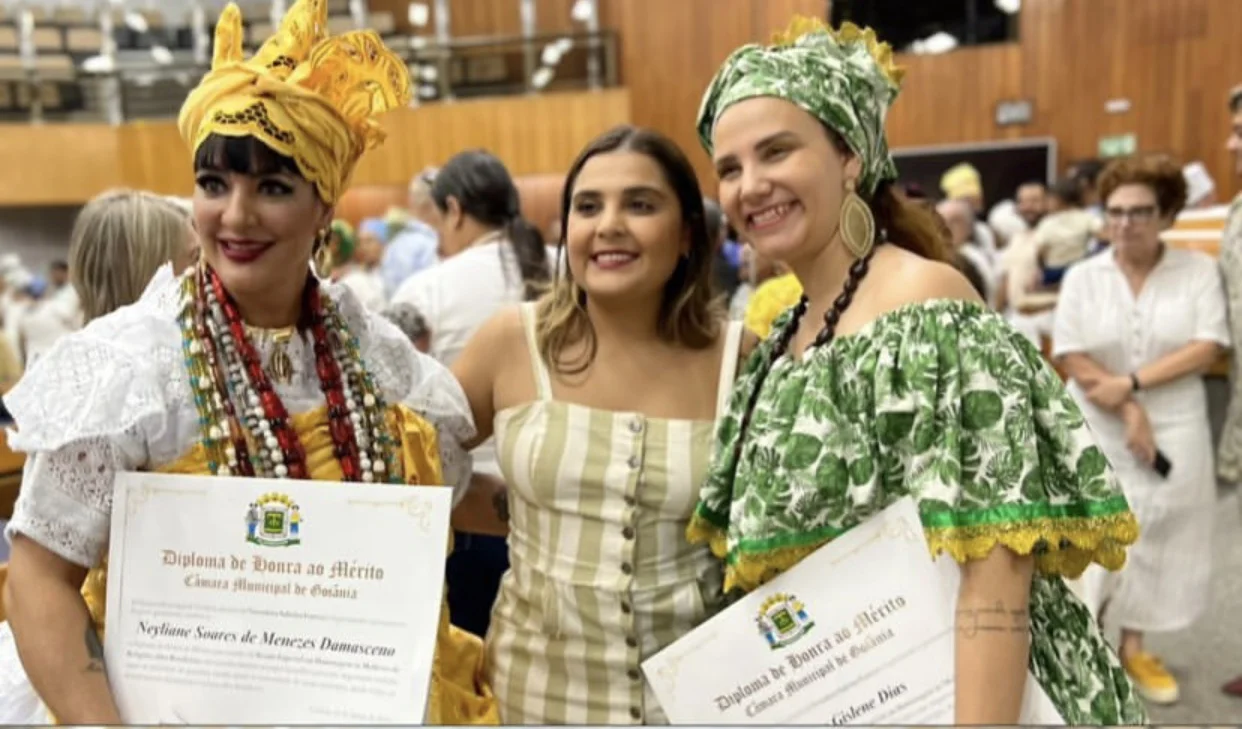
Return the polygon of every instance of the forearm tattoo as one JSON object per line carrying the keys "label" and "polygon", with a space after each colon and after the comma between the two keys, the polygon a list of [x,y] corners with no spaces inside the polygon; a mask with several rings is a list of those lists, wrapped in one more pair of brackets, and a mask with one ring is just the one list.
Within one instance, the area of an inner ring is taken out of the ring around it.
{"label": "forearm tattoo", "polygon": [[97,673],[106,673],[104,661],[104,650],[94,627],[90,622],[87,623],[85,635],[85,642],[89,660],[84,672]]}
{"label": "forearm tattoo", "polygon": [[508,524],[510,520],[510,511],[506,487],[497,487],[492,496],[492,504],[498,519],[503,523]]}
{"label": "forearm tattoo", "polygon": [[1030,628],[1029,614],[1026,608],[1008,608],[998,600],[992,607],[959,607],[956,612],[956,628],[959,635],[968,638],[973,638],[981,634],[1010,633],[1028,633]]}

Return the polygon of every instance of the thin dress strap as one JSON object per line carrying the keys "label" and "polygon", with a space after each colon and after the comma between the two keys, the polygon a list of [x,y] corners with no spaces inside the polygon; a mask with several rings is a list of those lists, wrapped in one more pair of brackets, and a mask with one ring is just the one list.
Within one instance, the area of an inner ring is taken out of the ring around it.
{"label": "thin dress strap", "polygon": [[716,417],[721,417],[727,408],[736,373],[743,330],[743,323],[739,321],[730,321],[727,328],[723,358],[720,371],[720,379],[718,385]]}
{"label": "thin dress strap", "polygon": [[536,333],[536,304],[532,302],[526,302],[521,305],[521,313],[532,370],[535,380],[538,400],[552,400],[552,393],[550,375],[544,362],[539,352]]}

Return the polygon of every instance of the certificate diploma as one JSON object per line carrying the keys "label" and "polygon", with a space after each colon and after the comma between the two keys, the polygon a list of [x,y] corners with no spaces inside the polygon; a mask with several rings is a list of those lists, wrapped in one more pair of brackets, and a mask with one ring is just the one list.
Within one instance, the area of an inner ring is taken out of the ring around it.
{"label": "certificate diploma", "polygon": [[[671,723],[710,725],[751,724],[884,725],[954,724],[954,668],[955,628],[953,610],[956,600],[944,568],[932,560],[914,500],[906,497],[808,556],[793,568],[750,593],[642,665],[650,685]],[[1039,685],[1029,678],[1023,715],[1054,717]],[[1034,713],[1026,708],[1036,703],[1042,710]]]}
{"label": "certificate diploma", "polygon": [[124,722],[131,724],[276,724],[423,723],[439,626],[452,489],[123,473],[116,480],[109,558],[105,655],[110,684]]}

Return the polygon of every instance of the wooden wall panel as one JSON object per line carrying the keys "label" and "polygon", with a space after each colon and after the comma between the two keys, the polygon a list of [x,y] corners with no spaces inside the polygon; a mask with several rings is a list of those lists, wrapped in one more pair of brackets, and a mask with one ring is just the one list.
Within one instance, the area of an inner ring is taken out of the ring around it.
{"label": "wooden wall panel", "polygon": [[[1228,90],[1242,80],[1242,47],[1233,40],[1231,29],[1242,26],[1242,4],[1231,0],[1182,0],[1173,4],[1159,0],[1028,0],[1023,6],[1020,44],[967,49],[938,56],[901,58],[909,70],[905,91],[890,116],[889,137],[894,146],[995,140],[1018,137],[1049,136],[1057,138],[1062,167],[1074,159],[1096,156],[1100,136],[1135,133],[1142,152],[1168,153],[1183,162],[1202,160],[1212,173],[1223,197],[1237,191],[1230,158],[1223,149],[1230,119],[1226,105]],[[992,119],[998,100],[1030,98],[1036,107],[1033,124],[1020,127],[997,127]],[[1131,101],[1130,112],[1109,114],[1104,105],[1113,98]]]}
{"label": "wooden wall panel", "polygon": [[710,161],[698,143],[694,125],[703,92],[720,64],[737,47],[755,38],[754,0],[622,0],[608,8],[602,16],[603,22],[619,29],[621,81],[630,90],[634,123],[659,130],[678,143],[694,164],[701,180],[708,185],[714,176]]}
{"label": "wooden wall panel", "polygon": [[[585,26],[572,18],[571,13],[575,0],[537,0],[536,13],[536,25],[539,32],[556,33],[585,30]],[[625,0],[599,0],[601,18],[604,14],[604,7],[611,2],[625,2]]]}
{"label": "wooden wall panel", "polygon": [[461,37],[481,35],[494,35],[502,36],[521,34],[520,9],[519,0],[450,0],[450,31],[453,37]]}
{"label": "wooden wall panel", "polygon": [[[1239,189],[1223,145],[1228,126],[1227,92],[1242,79],[1242,44],[1236,42],[1236,29],[1242,27],[1242,0],[1026,0],[1022,6],[1020,43],[968,48],[937,56],[901,56],[898,61],[909,69],[904,90],[889,118],[889,143],[898,147],[1052,136],[1058,140],[1062,166],[1073,159],[1096,156],[1100,136],[1134,132],[1141,151],[1171,153],[1180,161],[1203,160],[1213,175],[1223,197]],[[634,123],[652,126],[671,136],[689,153],[709,190],[712,171],[695,138],[693,121],[702,94],[721,61],[741,43],[768,40],[772,31],[784,27],[793,13],[824,16],[824,0],[677,0],[622,0],[603,12],[604,25],[620,31],[623,83],[632,91]],[[997,101],[1029,98],[1036,108],[1032,125],[999,128],[993,120]],[[1107,114],[1104,103],[1113,98],[1129,98],[1133,108],[1125,114]]]}
{"label": "wooden wall panel", "polygon": [[0,175],[0,205],[68,205],[83,202],[99,192],[122,183],[118,171],[119,140],[113,127],[93,124],[69,125],[52,124],[37,126],[22,124],[0,124],[0,156],[6,173]]}
{"label": "wooden wall panel", "polygon": [[[1181,160],[1201,159],[1213,174],[1224,197],[1238,190],[1223,144],[1228,125],[1227,91],[1242,80],[1242,44],[1233,40],[1242,24],[1242,0],[1026,0],[1022,7],[1020,43],[965,49],[938,56],[901,57],[908,70],[905,88],[889,119],[889,139],[897,147],[1043,136],[1057,138],[1062,162],[1095,155],[1101,135],[1134,132],[1143,151],[1171,153]],[[740,44],[765,40],[795,12],[821,15],[824,0],[601,0],[601,25],[619,31],[621,78],[628,92],[488,100],[426,107],[405,119],[394,118],[394,139],[387,151],[367,159],[358,173],[362,179],[398,179],[465,146],[498,147],[517,173],[558,171],[594,133],[625,119],[661,130],[683,146],[711,192],[712,169],[697,140],[693,124],[704,89],[724,58]],[[171,193],[182,189],[187,175],[175,162],[185,158],[171,129],[118,132],[102,125],[11,126],[0,132],[0,159],[22,161],[9,167],[29,172],[0,179],[0,205],[78,203],[108,185],[137,180]],[[517,0],[453,0],[462,17],[489,28],[516,22]],[[1032,125],[998,128],[992,119],[998,100],[1029,98],[1036,108]],[[563,22],[573,0],[540,0],[540,25]],[[404,22],[407,0],[371,0],[372,8],[392,10]],[[1104,103],[1113,98],[1128,98],[1133,108],[1125,114],[1107,114]]]}
{"label": "wooden wall panel", "polygon": [[828,15],[828,0],[765,0],[754,5],[754,39],[766,43],[772,34],[785,29],[792,18],[796,15],[826,19]]}
{"label": "wooden wall panel", "polygon": [[192,194],[194,186],[192,161],[175,123],[167,122],[137,122],[115,128],[118,144],[120,184],[162,194],[187,196]]}
{"label": "wooden wall panel", "polygon": [[[486,35],[518,35],[521,31],[519,0],[450,0],[450,31],[455,37]],[[581,25],[573,21],[570,14],[575,0],[536,0],[536,27],[539,32],[556,33],[582,29]],[[404,32],[417,32],[421,35],[434,35],[435,22],[434,0],[421,0],[429,6],[431,19],[427,27],[416,31],[407,23],[410,0],[368,0],[368,7],[371,12],[392,12],[397,22],[398,28]],[[607,5],[628,0],[600,0],[601,14]]]}
{"label": "wooden wall panel", "polygon": [[[902,56],[899,63],[907,69],[903,89],[888,117],[889,141],[894,146],[917,146],[977,141],[983,139],[1029,136],[1029,130],[1015,127],[996,129],[994,121],[994,107],[996,99],[1014,99],[1023,96],[1023,60],[1021,48],[1013,44],[968,48],[941,56]],[[1043,108],[1036,110],[1037,117],[1043,113]]]}
{"label": "wooden wall panel", "polygon": [[[624,88],[604,91],[501,98],[429,105],[388,115],[383,121],[390,136],[384,146],[367,154],[360,162],[352,183],[359,185],[405,185],[420,168],[441,163],[463,149],[486,148],[502,158],[514,176],[564,172],[580,148],[608,128],[631,121],[629,94]],[[108,188],[123,186],[170,194],[189,194],[193,186],[189,156],[173,121],[126,124],[121,126],[71,124],[7,125],[0,129],[0,156],[7,168],[23,172],[0,176],[0,206],[24,206],[81,204]]]}
{"label": "wooden wall panel", "polygon": [[451,156],[466,149],[485,148],[503,160],[513,175],[564,172],[583,146],[607,129],[631,121],[629,90],[614,89],[596,92],[563,93],[534,96],[506,97],[427,105],[413,111],[391,115],[384,123],[390,137],[384,146],[364,156],[355,174],[354,184],[385,184],[396,181],[404,183],[425,166],[441,164]]}
{"label": "wooden wall panel", "polygon": [[[367,5],[369,12],[387,12],[392,14],[395,20],[397,28],[400,32],[409,33],[430,34],[435,24],[430,24],[424,29],[413,28],[408,21],[408,10],[411,0],[368,0]],[[430,7],[432,0],[425,0]]]}

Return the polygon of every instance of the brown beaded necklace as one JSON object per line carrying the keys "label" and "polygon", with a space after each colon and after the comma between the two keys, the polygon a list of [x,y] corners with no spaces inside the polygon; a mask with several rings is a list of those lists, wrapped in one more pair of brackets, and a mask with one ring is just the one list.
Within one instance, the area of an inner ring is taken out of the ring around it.
{"label": "brown beaded necklace", "polygon": [[[767,365],[757,372],[742,415],[733,449],[733,466],[734,474],[740,464],[742,449],[759,396],[767,376],[779,358],[787,352],[801,320],[809,306],[809,298],[804,294],[796,305],[792,316],[780,333],[771,350]],[[865,256],[854,261],[850,267],[841,292],[824,316],[824,326],[808,349],[825,346],[833,340],[841,317],[850,305],[858,288],[869,269],[869,265],[875,250],[874,245]]]}

